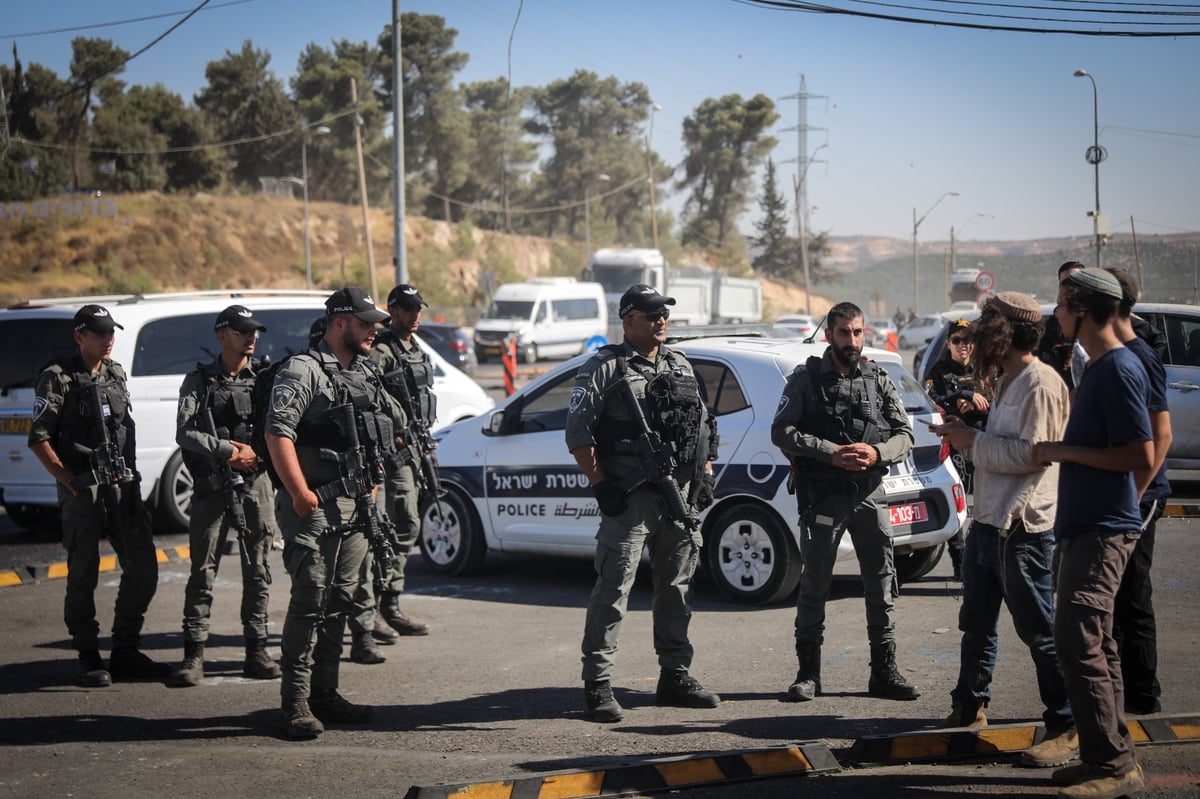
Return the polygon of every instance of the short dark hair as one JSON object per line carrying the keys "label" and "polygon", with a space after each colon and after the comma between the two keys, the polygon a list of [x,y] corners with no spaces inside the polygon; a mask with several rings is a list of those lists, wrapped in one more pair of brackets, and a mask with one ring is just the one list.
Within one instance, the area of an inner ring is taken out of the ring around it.
{"label": "short dark hair", "polygon": [[828,331],[838,320],[851,320],[857,318],[865,318],[863,311],[856,305],[850,302],[842,302],[835,305],[828,311],[826,319],[826,327]]}
{"label": "short dark hair", "polygon": [[1087,268],[1083,263],[1076,261],[1066,261],[1058,267],[1057,275],[1060,281],[1064,273],[1070,270],[1081,269]]}
{"label": "short dark hair", "polygon": [[1105,325],[1118,311],[1121,300],[1103,293],[1091,291],[1080,285],[1069,281],[1064,285],[1066,306],[1073,312],[1083,311],[1099,325]]}
{"label": "short dark hair", "polygon": [[1123,297],[1119,305],[1118,312],[1121,318],[1128,318],[1132,313],[1132,309],[1138,299],[1139,291],[1135,280],[1128,270],[1121,268],[1104,268],[1116,278],[1121,287]]}

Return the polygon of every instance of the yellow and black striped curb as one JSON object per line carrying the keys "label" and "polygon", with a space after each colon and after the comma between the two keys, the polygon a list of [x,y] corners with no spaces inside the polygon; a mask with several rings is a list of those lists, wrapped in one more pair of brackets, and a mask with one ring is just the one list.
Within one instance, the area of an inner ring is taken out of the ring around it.
{"label": "yellow and black striped curb", "polygon": [[1165,508],[1163,515],[1170,517],[1195,517],[1200,516],[1200,504],[1174,504],[1168,503]]}
{"label": "yellow and black striped curb", "polygon": [[[30,583],[53,579],[63,578],[67,576],[68,568],[66,560],[48,564],[11,569],[0,570],[0,587]],[[156,559],[158,563],[179,562],[190,562],[190,547],[186,545],[156,549]],[[100,555],[99,568],[100,573],[114,571],[119,568],[116,554]]]}
{"label": "yellow and black striped curb", "polygon": [[622,764],[600,770],[562,772],[486,782],[411,787],[404,799],[571,799],[586,797],[611,797],[773,777],[790,776],[838,771],[841,767],[826,746],[819,742],[803,742],[784,747]]}
{"label": "yellow and black striped curb", "polygon": [[[857,738],[845,759],[858,763],[884,764],[919,761],[932,761],[995,754],[1020,752],[1042,741],[1046,732],[1042,724],[1007,724],[973,728],[954,728]],[[1200,741],[1200,716],[1188,714],[1127,717],[1127,723],[1135,743],[1143,745]]]}

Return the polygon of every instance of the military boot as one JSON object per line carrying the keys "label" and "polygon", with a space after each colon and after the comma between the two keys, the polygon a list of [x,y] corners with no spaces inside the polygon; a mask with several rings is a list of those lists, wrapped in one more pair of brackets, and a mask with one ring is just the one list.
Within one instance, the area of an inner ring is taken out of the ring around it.
{"label": "military boot", "polygon": [[867,693],[872,696],[904,701],[916,700],[920,695],[919,690],[905,679],[899,672],[896,664],[895,641],[871,643],[871,669]]}
{"label": "military boot", "polygon": [[315,691],[308,702],[312,712],[321,722],[352,725],[369,723],[374,720],[374,708],[364,705],[358,705],[350,702],[332,689]]}
{"label": "military boot", "polygon": [[244,666],[243,673],[245,677],[253,679],[269,680],[281,677],[281,670],[277,663],[271,658],[266,649],[265,641],[258,639],[246,641]]}
{"label": "military boot", "polygon": [[185,641],[184,657],[181,663],[173,675],[173,684],[178,687],[192,687],[200,684],[204,678],[204,662],[205,646],[203,642],[191,641]]}
{"label": "military boot", "polygon": [[716,708],[720,703],[720,697],[715,693],[707,690],[684,669],[662,669],[656,688],[656,705],[663,706],[694,708]]}
{"label": "military boot", "polygon": [[386,646],[395,645],[400,635],[387,625],[377,623],[371,634],[373,639],[377,644]]}
{"label": "military boot", "polygon": [[282,707],[282,726],[285,733],[290,737],[296,739],[306,739],[318,737],[325,729],[320,720],[313,714],[307,699],[302,698],[289,701],[285,700]]}
{"label": "military boot", "polygon": [[380,597],[378,612],[384,619],[398,634],[406,636],[423,636],[429,634],[429,625],[406,616],[399,608],[399,593],[388,592]]}
{"label": "military boot", "polygon": [[353,662],[368,665],[380,664],[386,661],[386,657],[377,647],[371,632],[367,631],[353,633],[350,657]]}
{"label": "military boot", "polygon": [[169,677],[172,670],[169,665],[158,663],[153,660],[134,646],[120,646],[113,649],[110,656],[108,671],[114,681],[121,682],[146,681],[162,680]]}
{"label": "military boot", "polygon": [[83,687],[109,687],[112,683],[111,675],[104,667],[103,661],[97,649],[84,652],[79,652],[79,658],[80,668],[79,685]]}
{"label": "military boot", "polygon": [[620,721],[623,717],[623,709],[614,697],[610,681],[605,680],[587,681],[585,685],[585,695],[586,715],[588,719],[602,723],[611,723]]}
{"label": "military boot", "polygon": [[987,706],[987,702],[967,701],[968,702],[957,703],[952,706],[952,712],[942,723],[942,728],[979,728],[988,726],[988,721],[984,710]]}
{"label": "military boot", "polygon": [[795,680],[786,693],[788,701],[810,701],[820,692],[821,686],[820,674],[821,660],[821,652],[820,645],[813,642],[805,642],[797,645],[797,652],[799,667]]}

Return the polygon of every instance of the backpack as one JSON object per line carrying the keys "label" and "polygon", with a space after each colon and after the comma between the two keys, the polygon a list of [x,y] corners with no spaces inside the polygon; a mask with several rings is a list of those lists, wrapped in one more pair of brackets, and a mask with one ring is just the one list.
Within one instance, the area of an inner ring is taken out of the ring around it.
{"label": "backpack", "polygon": [[267,413],[270,407],[274,381],[277,374],[281,367],[290,360],[290,357],[271,364],[267,358],[256,374],[253,390],[253,426],[250,444],[267,472],[274,488],[282,489],[283,485],[271,461],[269,450],[266,441]]}

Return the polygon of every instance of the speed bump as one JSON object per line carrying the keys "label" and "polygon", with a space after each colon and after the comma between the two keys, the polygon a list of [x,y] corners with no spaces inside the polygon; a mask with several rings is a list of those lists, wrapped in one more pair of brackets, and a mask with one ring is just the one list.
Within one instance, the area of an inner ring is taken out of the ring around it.
{"label": "speed bump", "polygon": [[1165,507],[1163,515],[1169,517],[1195,517],[1200,516],[1200,504],[1190,504],[1168,503]]}
{"label": "speed bump", "polygon": [[612,797],[771,777],[794,776],[838,771],[841,767],[826,746],[819,742],[803,742],[792,745],[767,749],[620,764],[607,769],[561,772],[483,782],[410,787],[405,799],[571,799],[586,797]]}
{"label": "speed bump", "polygon": [[[858,738],[851,747],[846,759],[859,763],[883,764],[904,762],[945,760],[1008,753],[1018,753],[1041,742],[1045,736],[1044,724],[1019,723],[972,728],[951,728]],[[1131,736],[1137,745],[1144,745],[1200,741],[1200,715],[1182,714],[1168,716],[1128,717],[1127,722]]]}
{"label": "speed bump", "polygon": [[0,586],[18,585],[23,582],[20,572],[14,569],[0,570]]}

